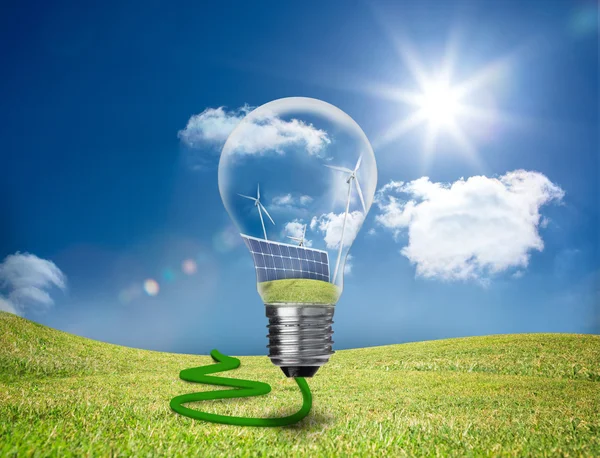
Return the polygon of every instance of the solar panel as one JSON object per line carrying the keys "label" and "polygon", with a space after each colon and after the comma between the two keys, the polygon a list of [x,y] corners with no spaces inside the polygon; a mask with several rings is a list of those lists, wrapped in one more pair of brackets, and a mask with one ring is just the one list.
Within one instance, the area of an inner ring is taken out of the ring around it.
{"label": "solar panel", "polygon": [[262,282],[275,280],[301,278],[330,282],[328,253],[325,251],[259,239],[242,234],[241,235],[252,255],[257,273],[257,282]]}

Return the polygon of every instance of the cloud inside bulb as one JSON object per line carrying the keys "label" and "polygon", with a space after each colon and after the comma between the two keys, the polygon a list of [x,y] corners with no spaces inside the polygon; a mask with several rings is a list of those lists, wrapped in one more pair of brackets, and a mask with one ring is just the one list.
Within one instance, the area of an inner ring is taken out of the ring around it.
{"label": "cloud inside bulb", "polygon": [[[313,217],[310,224],[310,228],[314,231],[318,231],[324,234],[324,238],[327,248],[338,248],[342,235],[342,228],[344,224],[344,213],[335,214],[337,213],[330,212],[319,217]],[[344,246],[350,246],[355,239],[361,227],[364,220],[364,216],[360,211],[355,211],[348,214],[344,234],[344,238],[343,242]]]}
{"label": "cloud inside bulb", "polygon": [[306,239],[305,225],[306,224],[299,220],[295,220],[289,222],[285,224],[284,229],[285,233],[285,237],[292,237],[294,239],[303,239],[303,246],[309,247],[313,246],[312,240]]}

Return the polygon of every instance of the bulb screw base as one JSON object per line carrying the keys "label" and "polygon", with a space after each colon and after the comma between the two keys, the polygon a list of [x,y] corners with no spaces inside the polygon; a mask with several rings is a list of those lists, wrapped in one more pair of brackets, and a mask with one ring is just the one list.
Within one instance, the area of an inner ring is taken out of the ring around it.
{"label": "bulb screw base", "polygon": [[287,377],[312,377],[323,364],[327,363],[333,352],[332,347],[332,330],[334,306],[303,304],[286,304],[278,305],[266,304],[266,315],[269,320],[268,330],[269,346],[269,356],[273,364],[280,367]]}

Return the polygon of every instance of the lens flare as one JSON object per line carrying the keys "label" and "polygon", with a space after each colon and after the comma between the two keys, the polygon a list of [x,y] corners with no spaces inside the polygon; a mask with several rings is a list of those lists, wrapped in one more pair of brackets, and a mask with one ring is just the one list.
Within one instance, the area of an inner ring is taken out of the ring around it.
{"label": "lens flare", "polygon": [[176,276],[174,271],[170,268],[166,268],[163,272],[163,278],[166,282],[170,282],[174,281]]}
{"label": "lens flare", "polygon": [[182,272],[188,275],[192,275],[197,272],[197,265],[195,261],[191,259],[187,259],[183,261],[182,266]]}
{"label": "lens flare", "polygon": [[144,283],[144,291],[150,296],[156,296],[159,292],[160,288],[158,283],[156,280],[152,279],[146,279]]}

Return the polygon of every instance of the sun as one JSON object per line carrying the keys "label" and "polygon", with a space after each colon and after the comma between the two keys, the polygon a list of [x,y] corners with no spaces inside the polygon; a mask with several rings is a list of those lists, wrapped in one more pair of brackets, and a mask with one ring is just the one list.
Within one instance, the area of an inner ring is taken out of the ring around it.
{"label": "sun", "polygon": [[460,110],[460,99],[456,91],[446,82],[433,82],[426,86],[417,103],[425,118],[432,126],[437,128],[444,127],[450,127],[456,123]]}
{"label": "sun", "polygon": [[485,134],[486,130],[501,123],[505,124],[518,122],[518,119],[497,110],[493,92],[494,87],[499,81],[504,80],[509,71],[515,56],[509,55],[491,62],[462,81],[456,81],[454,77],[457,64],[456,53],[456,43],[452,40],[448,42],[445,55],[438,64],[435,72],[427,71],[407,40],[398,40],[394,38],[392,42],[396,45],[399,56],[404,64],[401,71],[410,74],[416,84],[416,89],[408,90],[397,86],[373,83],[368,84],[365,90],[372,95],[409,106],[408,114],[389,125],[374,139],[374,148],[381,148],[395,141],[408,132],[422,126],[424,127],[422,158],[426,168],[433,158],[441,136],[448,137],[451,143],[444,141],[443,146],[453,143],[458,147],[455,151],[464,156],[479,167],[483,166],[474,144],[475,136]]}

